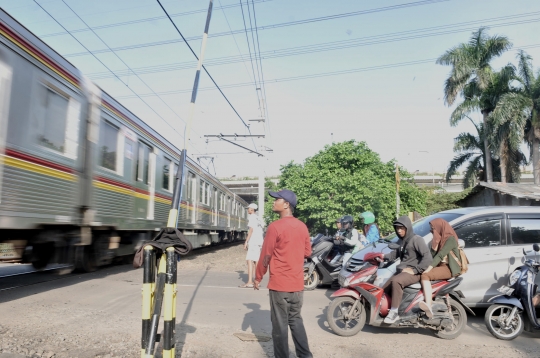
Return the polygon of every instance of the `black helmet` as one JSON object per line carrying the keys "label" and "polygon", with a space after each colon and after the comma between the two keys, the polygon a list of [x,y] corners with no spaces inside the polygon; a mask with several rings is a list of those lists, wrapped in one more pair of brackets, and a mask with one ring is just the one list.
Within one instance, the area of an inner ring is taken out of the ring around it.
{"label": "black helmet", "polygon": [[349,230],[347,229],[352,229],[353,221],[353,217],[350,215],[346,215],[341,218],[341,225],[342,229]]}

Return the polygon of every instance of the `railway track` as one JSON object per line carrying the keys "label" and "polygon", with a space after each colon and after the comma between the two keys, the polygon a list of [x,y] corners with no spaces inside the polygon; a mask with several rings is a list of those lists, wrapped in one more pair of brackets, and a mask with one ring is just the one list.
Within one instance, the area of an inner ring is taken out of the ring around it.
{"label": "railway track", "polygon": [[[24,287],[59,280],[66,279],[87,274],[82,272],[72,273],[74,266],[65,264],[63,265],[57,264],[50,265],[44,269],[39,271],[35,270],[30,264],[0,264],[0,292]],[[187,256],[191,259],[199,255],[219,250],[232,246],[241,244],[243,241],[233,241],[195,249]],[[103,270],[115,266],[115,264],[100,268]]]}

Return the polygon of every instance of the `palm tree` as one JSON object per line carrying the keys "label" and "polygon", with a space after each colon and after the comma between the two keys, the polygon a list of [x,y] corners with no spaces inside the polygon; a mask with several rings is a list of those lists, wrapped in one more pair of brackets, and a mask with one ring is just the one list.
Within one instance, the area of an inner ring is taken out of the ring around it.
{"label": "palm tree", "polygon": [[540,184],[540,72],[535,76],[533,69],[531,56],[522,50],[517,53],[518,63],[518,75],[517,79],[520,84],[520,88],[516,91],[509,92],[501,97],[497,106],[492,116],[494,123],[500,125],[512,119],[521,123],[525,120],[525,139],[529,146],[531,152],[530,157],[533,165],[534,181],[536,185]]}
{"label": "palm tree", "polygon": [[[476,135],[469,133],[460,133],[454,140],[454,150],[457,154],[450,163],[446,175],[446,182],[450,181],[452,175],[456,174],[457,170],[466,163],[468,163],[464,174],[463,183],[463,188],[468,188],[474,186],[478,180],[483,180],[485,176],[485,148],[483,144],[484,140],[484,127],[483,123],[478,124],[468,117],[475,127],[477,132]],[[498,170],[498,166],[495,166],[495,176],[499,177],[500,171]],[[498,160],[496,159],[493,161],[498,165]]]}
{"label": "palm tree", "polygon": [[[449,106],[454,103],[459,94],[465,99],[453,112],[450,121],[453,126],[466,117],[468,113],[479,109],[483,116],[483,124],[487,129],[489,115],[494,108],[493,103],[482,101],[480,96],[493,82],[494,73],[490,64],[491,60],[499,56],[506,51],[511,48],[512,44],[507,37],[497,35],[490,37],[486,32],[486,28],[483,27],[473,33],[469,42],[453,47],[436,60],[438,64],[453,66],[450,74],[446,81],[444,90],[445,102]],[[492,160],[487,135],[483,138],[486,178],[488,182],[493,181]],[[487,107],[483,106],[487,103]]]}

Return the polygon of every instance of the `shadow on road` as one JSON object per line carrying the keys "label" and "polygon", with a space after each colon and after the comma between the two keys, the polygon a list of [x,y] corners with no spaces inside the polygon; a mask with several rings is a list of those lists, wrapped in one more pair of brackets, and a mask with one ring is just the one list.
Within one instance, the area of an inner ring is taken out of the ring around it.
{"label": "shadow on road", "polygon": [[[188,325],[187,321],[192,310],[194,301],[198,291],[208,273],[209,268],[208,267],[204,274],[201,278],[196,286],[194,291],[187,305],[181,320],[175,327],[176,335],[175,347],[177,356],[182,356],[183,350],[184,345],[188,334],[192,334],[196,331],[196,327]],[[161,349],[157,350],[161,352]]]}
{"label": "shadow on road", "polygon": [[[271,327],[268,331],[261,327],[261,322],[270,321],[270,310],[261,310],[260,304],[254,303],[244,303],[245,307],[251,310],[251,311],[245,314],[241,327],[242,331],[246,332],[250,332],[257,335],[271,336]],[[262,349],[265,353],[269,354],[273,352],[273,344],[272,340],[266,342],[258,341]]]}

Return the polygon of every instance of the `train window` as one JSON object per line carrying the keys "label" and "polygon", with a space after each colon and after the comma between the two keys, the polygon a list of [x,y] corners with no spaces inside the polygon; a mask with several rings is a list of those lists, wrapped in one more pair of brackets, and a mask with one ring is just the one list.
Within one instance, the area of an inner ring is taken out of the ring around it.
{"label": "train window", "polygon": [[172,161],[166,158],[164,158],[163,169],[163,178],[162,185],[163,189],[168,190],[170,190],[171,185],[170,180],[170,173]]}
{"label": "train window", "polygon": [[137,181],[141,181],[145,184],[148,184],[149,162],[149,155],[152,149],[147,145],[139,141],[139,150],[137,164]]}
{"label": "train window", "polygon": [[118,135],[118,129],[102,119],[100,127],[99,144],[100,165],[105,168],[116,171],[117,157]]}
{"label": "train window", "polygon": [[200,180],[200,192],[199,199],[200,203],[205,203],[205,193],[206,193],[204,189],[205,185],[203,180]]}
{"label": "train window", "polygon": [[47,87],[41,86],[43,90],[39,97],[40,97],[41,105],[44,110],[41,111],[43,118],[39,123],[38,128],[38,139],[40,144],[50,149],[63,153],[65,152],[66,133],[69,99],[61,95]]}

